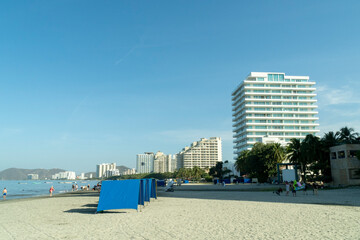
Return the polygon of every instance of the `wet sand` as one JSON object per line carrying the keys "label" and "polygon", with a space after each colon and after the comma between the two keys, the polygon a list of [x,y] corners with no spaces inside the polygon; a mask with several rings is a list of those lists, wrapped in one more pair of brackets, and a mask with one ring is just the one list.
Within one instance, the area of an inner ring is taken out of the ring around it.
{"label": "wet sand", "polygon": [[319,191],[319,196],[314,196],[311,191],[307,196],[299,191],[297,197],[287,196],[278,196],[270,191],[224,191],[220,188],[207,191],[195,191],[192,186],[182,187],[178,191],[167,193],[159,191],[159,198],[153,201],[140,211],[132,210],[114,210],[99,214],[95,214],[99,194],[93,192],[62,194],[51,198],[47,197],[20,200],[0,201],[0,233],[1,239],[296,239],[360,239],[360,188]]}

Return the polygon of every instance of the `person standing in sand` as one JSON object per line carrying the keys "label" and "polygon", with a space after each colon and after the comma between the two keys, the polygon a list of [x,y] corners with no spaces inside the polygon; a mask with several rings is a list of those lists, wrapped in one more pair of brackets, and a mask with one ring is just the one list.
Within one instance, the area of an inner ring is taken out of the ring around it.
{"label": "person standing in sand", "polygon": [[291,182],[291,186],[290,184],[291,190],[293,197],[296,197],[296,190],[295,186],[296,186],[294,182]]}
{"label": "person standing in sand", "polygon": [[3,199],[6,200],[7,190],[8,189],[4,188],[3,193]]}
{"label": "person standing in sand", "polygon": [[288,196],[289,195],[290,185],[288,181],[285,182],[286,190],[286,196]]}
{"label": "person standing in sand", "polygon": [[49,191],[50,192],[50,196],[51,198],[54,191],[55,190],[53,186],[52,185]]}

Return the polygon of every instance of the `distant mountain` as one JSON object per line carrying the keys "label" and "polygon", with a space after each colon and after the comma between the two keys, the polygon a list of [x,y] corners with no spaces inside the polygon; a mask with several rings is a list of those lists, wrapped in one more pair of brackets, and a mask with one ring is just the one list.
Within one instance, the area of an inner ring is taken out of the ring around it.
{"label": "distant mountain", "polygon": [[27,175],[30,174],[37,174],[39,175],[39,179],[51,179],[51,176],[57,173],[66,171],[67,170],[59,169],[26,169],[14,168],[10,168],[4,170],[0,172],[0,180],[27,180]]}

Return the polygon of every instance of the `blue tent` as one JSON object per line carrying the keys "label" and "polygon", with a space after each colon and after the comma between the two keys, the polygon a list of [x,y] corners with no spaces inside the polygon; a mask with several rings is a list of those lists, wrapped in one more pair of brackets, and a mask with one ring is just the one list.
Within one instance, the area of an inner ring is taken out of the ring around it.
{"label": "blue tent", "polygon": [[102,183],[97,212],[105,210],[116,209],[137,209],[139,204],[143,203],[144,196],[142,191],[143,187],[141,183],[142,180],[138,179],[132,179],[134,180],[111,181],[103,181]]}

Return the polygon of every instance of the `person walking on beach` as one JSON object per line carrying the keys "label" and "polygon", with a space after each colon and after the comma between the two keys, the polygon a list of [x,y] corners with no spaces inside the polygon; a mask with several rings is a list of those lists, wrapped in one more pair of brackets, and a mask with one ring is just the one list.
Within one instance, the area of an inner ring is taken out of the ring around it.
{"label": "person walking on beach", "polygon": [[286,190],[286,196],[288,196],[289,195],[290,185],[288,181],[285,182]]}
{"label": "person walking on beach", "polygon": [[7,190],[8,189],[4,188],[3,193],[3,199],[6,200]]}
{"label": "person walking on beach", "polygon": [[74,183],[73,185],[72,183],[72,191],[74,191],[75,187]]}
{"label": "person walking on beach", "polygon": [[315,183],[313,183],[313,195],[318,195],[318,185]]}
{"label": "person walking on beach", "polygon": [[52,185],[49,191],[50,192],[50,196],[51,198],[54,191],[55,190],[53,186]]}
{"label": "person walking on beach", "polygon": [[305,183],[303,183],[304,187],[304,195],[309,195],[307,193],[308,185]]}
{"label": "person walking on beach", "polygon": [[296,190],[295,186],[296,186],[294,182],[290,182],[293,184],[290,185],[293,197],[296,197]]}

